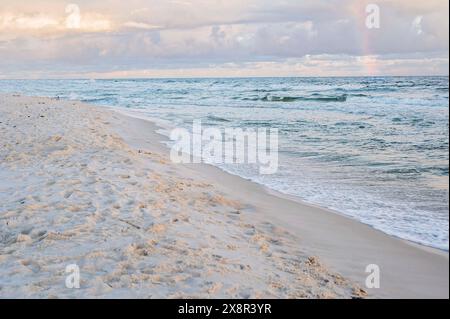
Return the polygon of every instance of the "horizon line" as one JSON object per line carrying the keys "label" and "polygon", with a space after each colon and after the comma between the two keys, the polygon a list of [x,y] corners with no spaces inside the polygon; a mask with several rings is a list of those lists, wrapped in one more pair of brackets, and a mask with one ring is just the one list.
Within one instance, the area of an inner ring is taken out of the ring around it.
{"label": "horizon line", "polygon": [[49,80],[147,80],[170,79],[251,79],[262,78],[260,79],[269,78],[370,78],[393,77],[449,77],[450,75],[446,74],[447,75],[341,75],[319,76],[221,76],[223,77],[215,76],[209,76],[201,77],[203,76],[188,77],[190,76],[182,77],[167,77],[163,76],[157,77],[113,77],[109,78],[81,77],[72,77],[63,78],[65,77],[31,78],[0,78],[0,81],[11,81],[18,80],[16,81]]}

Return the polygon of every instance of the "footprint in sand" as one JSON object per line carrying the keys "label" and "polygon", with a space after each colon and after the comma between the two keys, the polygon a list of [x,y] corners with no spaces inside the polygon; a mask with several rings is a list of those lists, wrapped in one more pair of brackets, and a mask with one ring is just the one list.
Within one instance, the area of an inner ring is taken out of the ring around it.
{"label": "footprint in sand", "polygon": [[64,198],[67,199],[73,194],[73,190],[69,190],[71,191],[65,191],[63,195]]}
{"label": "footprint in sand", "polygon": [[32,261],[28,259],[24,260],[22,260],[21,259],[20,264],[26,267],[30,270],[35,273],[39,272],[41,269],[40,265],[36,262]]}

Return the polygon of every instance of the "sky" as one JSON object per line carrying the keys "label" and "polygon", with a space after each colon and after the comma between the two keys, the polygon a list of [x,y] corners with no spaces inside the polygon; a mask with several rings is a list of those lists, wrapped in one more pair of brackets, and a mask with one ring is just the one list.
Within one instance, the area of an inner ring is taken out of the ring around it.
{"label": "sky", "polygon": [[389,75],[448,75],[449,59],[449,0],[205,0],[72,0],[0,0],[0,78],[107,78],[172,77],[297,76],[366,76]]}

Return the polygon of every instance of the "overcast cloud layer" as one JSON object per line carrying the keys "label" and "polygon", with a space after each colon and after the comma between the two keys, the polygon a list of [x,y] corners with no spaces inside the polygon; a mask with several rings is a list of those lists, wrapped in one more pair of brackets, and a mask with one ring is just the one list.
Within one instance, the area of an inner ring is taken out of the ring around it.
{"label": "overcast cloud layer", "polygon": [[[136,0],[118,1],[80,0],[73,3],[55,0],[0,0],[0,78],[96,77],[207,76],[311,76],[344,75],[448,75],[449,0],[414,1],[410,0],[271,0],[174,0],[170,1]],[[380,28],[366,28],[366,6],[371,2],[380,7]]]}

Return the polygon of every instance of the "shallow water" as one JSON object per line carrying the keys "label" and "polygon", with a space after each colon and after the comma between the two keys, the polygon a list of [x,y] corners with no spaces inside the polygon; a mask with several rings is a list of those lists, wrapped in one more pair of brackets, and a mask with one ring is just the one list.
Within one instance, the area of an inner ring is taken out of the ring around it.
{"label": "shallow water", "polygon": [[253,128],[262,127],[278,128],[280,136],[279,171],[273,175],[259,175],[257,169],[250,165],[221,165],[223,169],[285,193],[297,196],[303,200],[336,210],[392,235],[448,251],[448,192],[449,150],[448,77],[376,77],[372,78],[269,78],[235,79],[153,79],[121,80],[0,80],[0,92],[17,92],[29,95],[47,96],[81,100],[89,103],[126,108],[141,115],[162,120],[169,125],[190,128],[194,119],[201,119],[204,126]]}

